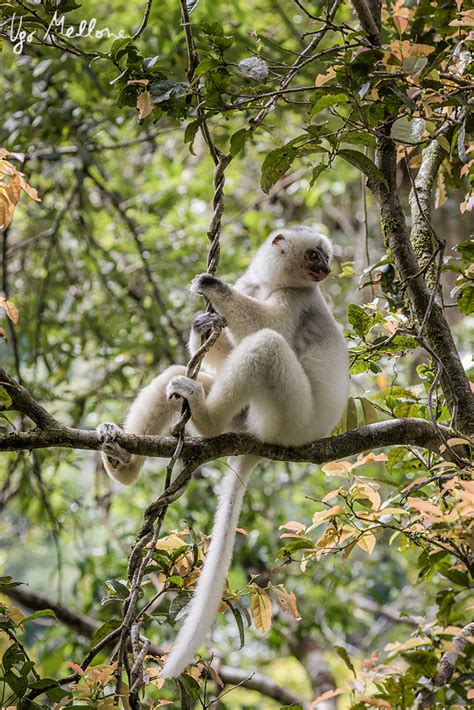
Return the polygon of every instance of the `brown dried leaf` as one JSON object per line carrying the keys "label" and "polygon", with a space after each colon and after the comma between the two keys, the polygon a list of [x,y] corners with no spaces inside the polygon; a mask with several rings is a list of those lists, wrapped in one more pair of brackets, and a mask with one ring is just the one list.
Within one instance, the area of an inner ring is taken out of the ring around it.
{"label": "brown dried leaf", "polygon": [[9,319],[15,324],[17,324],[19,319],[19,311],[13,303],[13,302],[7,300],[3,297],[0,297],[0,307],[4,309]]}
{"label": "brown dried leaf", "polygon": [[279,604],[283,611],[289,612],[295,620],[300,621],[302,618],[299,613],[297,606],[296,596],[293,592],[289,593],[286,590],[282,585],[273,588]]}
{"label": "brown dried leaf", "polygon": [[139,112],[138,115],[139,121],[145,118],[153,112],[154,108],[154,104],[152,100],[151,95],[149,91],[144,91],[138,96],[136,105]]}

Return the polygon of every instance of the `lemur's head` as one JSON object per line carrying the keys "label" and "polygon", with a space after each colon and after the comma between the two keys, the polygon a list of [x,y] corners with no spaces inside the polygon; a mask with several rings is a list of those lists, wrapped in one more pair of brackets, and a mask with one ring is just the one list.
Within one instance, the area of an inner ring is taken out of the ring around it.
{"label": "lemur's head", "polygon": [[326,278],[330,272],[329,261],[333,254],[332,242],[325,236],[312,228],[302,226],[297,226],[277,230],[271,234],[259,250],[252,265],[263,275],[266,281],[271,282],[280,287],[300,287],[309,286]]}

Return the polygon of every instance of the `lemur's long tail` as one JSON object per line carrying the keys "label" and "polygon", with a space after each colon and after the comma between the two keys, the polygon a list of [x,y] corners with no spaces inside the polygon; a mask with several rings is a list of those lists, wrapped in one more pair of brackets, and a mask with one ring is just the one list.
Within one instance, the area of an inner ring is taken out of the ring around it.
{"label": "lemur's long tail", "polygon": [[189,604],[189,611],[184,623],[179,632],[171,652],[163,668],[161,676],[167,678],[177,677],[194,659],[194,654],[205,640],[210,630],[222,598],[228,568],[232,555],[237,524],[245,492],[252,470],[260,459],[256,456],[248,455],[230,460],[230,468],[223,481],[214,522],[210,544],[195,592]]}

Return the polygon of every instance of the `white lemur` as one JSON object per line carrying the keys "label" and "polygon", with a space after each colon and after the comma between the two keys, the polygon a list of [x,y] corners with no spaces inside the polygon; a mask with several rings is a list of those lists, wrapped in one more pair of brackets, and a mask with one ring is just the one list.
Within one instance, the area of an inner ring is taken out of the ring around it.
{"label": "white lemur", "polygon": [[[206,296],[216,313],[199,315],[194,321],[190,339],[191,353],[200,345],[200,335],[214,323],[227,325],[206,358],[196,380],[185,377],[185,367],[173,365],[142,390],[132,405],[124,424],[125,431],[136,434],[159,434],[165,432],[177,417],[180,408],[179,397],[188,401],[195,430],[205,437],[214,437],[227,431],[247,431],[265,443],[298,446],[328,435],[339,421],[347,402],[349,381],[347,348],[342,334],[317,285],[328,275],[332,248],[330,240],[313,229],[301,226],[283,229],[271,234],[258,251],[245,274],[231,287],[212,275],[202,274],[192,281],[191,291]],[[238,518],[250,473],[260,459],[255,454],[232,458],[221,488],[210,545],[186,619],[163,669],[163,677],[176,677],[193,661],[194,655],[207,636],[222,598],[228,566],[231,558]],[[145,457],[125,453],[113,444],[117,426],[106,424],[98,428],[103,441],[103,462],[110,476],[126,485],[132,483],[138,475]]]}

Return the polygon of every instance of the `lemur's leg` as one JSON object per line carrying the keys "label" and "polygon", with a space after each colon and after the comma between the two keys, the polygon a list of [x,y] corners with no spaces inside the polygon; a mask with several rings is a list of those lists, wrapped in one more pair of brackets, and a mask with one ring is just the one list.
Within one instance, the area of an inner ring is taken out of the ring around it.
{"label": "lemur's leg", "polygon": [[219,371],[207,395],[201,384],[182,376],[173,377],[167,388],[167,396],[178,395],[186,399],[190,406],[193,423],[203,436],[212,437],[230,429],[231,419],[249,404],[249,430],[265,442],[295,445],[312,439],[310,428],[314,407],[310,383],[296,355],[282,335],[270,329],[263,329],[242,340],[230,354]]}
{"label": "lemur's leg", "polygon": [[[185,375],[186,367],[177,365],[170,367],[144,388],[140,392],[132,404],[124,422],[123,429],[127,433],[141,435],[145,434],[152,435],[164,434],[178,417],[181,405],[178,399],[170,399],[166,394],[167,385],[173,378]],[[146,457],[127,453],[114,441],[116,434],[123,430],[117,425],[106,423],[97,428],[103,442],[102,461],[107,472],[111,477],[125,485],[131,484],[138,476]],[[208,373],[200,372],[198,376],[201,387],[207,392],[212,385],[213,379]]]}

